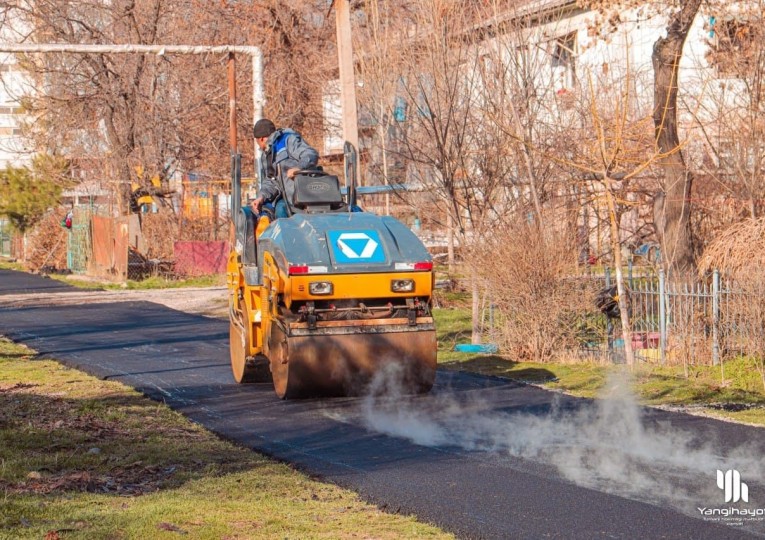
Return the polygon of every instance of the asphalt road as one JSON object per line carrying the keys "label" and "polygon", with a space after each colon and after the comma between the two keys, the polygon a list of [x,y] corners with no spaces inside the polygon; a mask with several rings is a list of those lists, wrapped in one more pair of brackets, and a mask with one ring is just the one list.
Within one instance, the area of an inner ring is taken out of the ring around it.
{"label": "asphalt road", "polygon": [[[228,322],[192,315],[147,302],[54,306],[4,302],[2,295],[48,291],[52,296],[70,289],[48,279],[0,269],[0,332],[64,363],[100,377],[123,382],[168,405],[219,434],[261,452],[292,463],[311,474],[359,492],[362,497],[390,511],[412,514],[465,538],[742,538],[765,535],[764,522],[750,516],[701,518],[698,508],[749,509],[765,508],[765,487],[759,462],[765,446],[765,430],[622,404],[611,408],[516,383],[468,374],[440,371],[432,394],[424,397],[392,399],[278,400],[269,385],[237,386],[231,379],[228,363]],[[749,489],[750,504],[725,502],[725,493],[716,486],[716,468],[739,470]]]}

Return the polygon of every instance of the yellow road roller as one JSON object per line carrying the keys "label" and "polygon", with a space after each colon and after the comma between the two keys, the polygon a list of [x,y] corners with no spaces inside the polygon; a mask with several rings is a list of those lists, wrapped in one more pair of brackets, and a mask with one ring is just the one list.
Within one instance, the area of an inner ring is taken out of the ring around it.
{"label": "yellow road roller", "polygon": [[429,392],[435,379],[437,346],[432,307],[434,279],[432,258],[418,237],[397,219],[357,210],[352,195],[343,195],[338,178],[320,171],[304,171],[296,175],[290,217],[272,220],[265,216],[256,216],[249,207],[235,204],[234,239],[227,266],[230,315],[230,354],[233,377],[239,383],[272,381],[279,398],[362,395],[378,373],[394,370],[405,392]]}

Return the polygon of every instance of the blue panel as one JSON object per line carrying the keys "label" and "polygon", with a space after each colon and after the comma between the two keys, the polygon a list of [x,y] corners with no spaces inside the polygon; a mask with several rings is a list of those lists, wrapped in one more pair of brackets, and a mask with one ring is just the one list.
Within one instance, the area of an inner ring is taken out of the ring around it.
{"label": "blue panel", "polygon": [[328,237],[331,247],[334,260],[340,264],[355,264],[384,263],[386,260],[385,253],[378,232],[374,230],[343,230],[339,231],[328,231]]}

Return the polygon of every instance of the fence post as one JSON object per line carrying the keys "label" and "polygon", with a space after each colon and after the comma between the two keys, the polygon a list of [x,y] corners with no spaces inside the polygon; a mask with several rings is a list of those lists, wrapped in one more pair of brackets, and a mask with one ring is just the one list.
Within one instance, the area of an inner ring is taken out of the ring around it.
{"label": "fence post", "polygon": [[659,309],[660,345],[660,357],[662,366],[666,363],[667,331],[666,310],[666,304],[665,291],[666,287],[664,269],[659,269]]}
{"label": "fence post", "polygon": [[[607,347],[609,355],[613,350],[613,334],[614,330],[612,321],[610,317],[606,316],[607,326]],[[605,272],[605,276],[606,288],[611,288],[611,275],[610,268],[606,267],[604,270]]]}
{"label": "fence post", "polygon": [[489,308],[488,306],[489,318],[488,324],[489,328],[489,339],[491,343],[494,343],[494,309],[495,307],[490,298],[489,300]]}
{"label": "fence post", "polygon": [[712,348],[713,362],[715,366],[719,365],[720,357],[718,327],[719,323],[720,299],[720,275],[719,270],[715,269],[713,272],[713,302],[712,325],[712,332],[713,344]]}

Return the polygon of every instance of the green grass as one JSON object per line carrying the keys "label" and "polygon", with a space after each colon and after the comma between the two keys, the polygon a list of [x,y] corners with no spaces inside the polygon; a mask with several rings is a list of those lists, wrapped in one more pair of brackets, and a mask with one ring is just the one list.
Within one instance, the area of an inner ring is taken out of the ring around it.
{"label": "green grass", "polygon": [[[191,287],[202,287],[225,286],[226,282],[225,274],[184,278],[169,278],[161,276],[153,276],[141,281],[128,280],[124,283],[117,283],[90,277],[73,274],[50,274],[48,277],[75,287],[85,289],[105,289],[109,290],[128,289],[157,289]],[[23,264],[0,259],[0,269],[20,271],[25,271]]]}
{"label": "green grass", "polygon": [[451,537],[439,530],[409,517],[387,514],[361,500],[353,492],[311,479],[293,469],[221,439],[169,409],[116,382],[102,381],[52,361],[36,359],[32,351],[0,338],[0,538],[42,538],[53,531],[61,538],[172,538],[181,535],[190,538],[367,538]]}
{"label": "green grass", "polygon": [[12,262],[6,259],[0,258],[0,269],[8,270],[23,271],[24,269],[22,264],[17,262]]}
{"label": "green grass", "polygon": [[141,281],[137,281],[129,280],[124,283],[117,283],[86,278],[75,275],[59,275],[53,274],[49,277],[78,288],[89,289],[122,290],[126,289],[133,290],[141,290],[175,288],[192,287],[200,287],[225,286],[225,274],[175,279],[159,276],[153,276]]}
{"label": "green grass", "polygon": [[[721,367],[707,366],[689,366],[687,379],[682,366],[660,366],[649,364],[639,364],[632,373],[633,388],[640,401],[646,405],[688,407],[716,417],[765,426],[765,394],[760,374],[751,359],[739,358],[724,362],[725,381],[721,381]],[[625,369],[625,367],[584,362],[574,363],[542,363],[518,362],[501,355],[469,354],[452,351],[456,343],[470,343],[470,311],[462,308],[434,309],[439,343],[438,361],[440,367],[502,377],[539,385],[583,397],[596,397],[605,385],[610,371]]]}
{"label": "green grass", "polygon": [[193,287],[200,287],[223,286],[227,283],[224,273],[219,275],[205,276],[176,279],[169,279],[158,276],[151,277],[141,281],[137,281],[127,280],[127,289],[155,289],[170,288]]}

